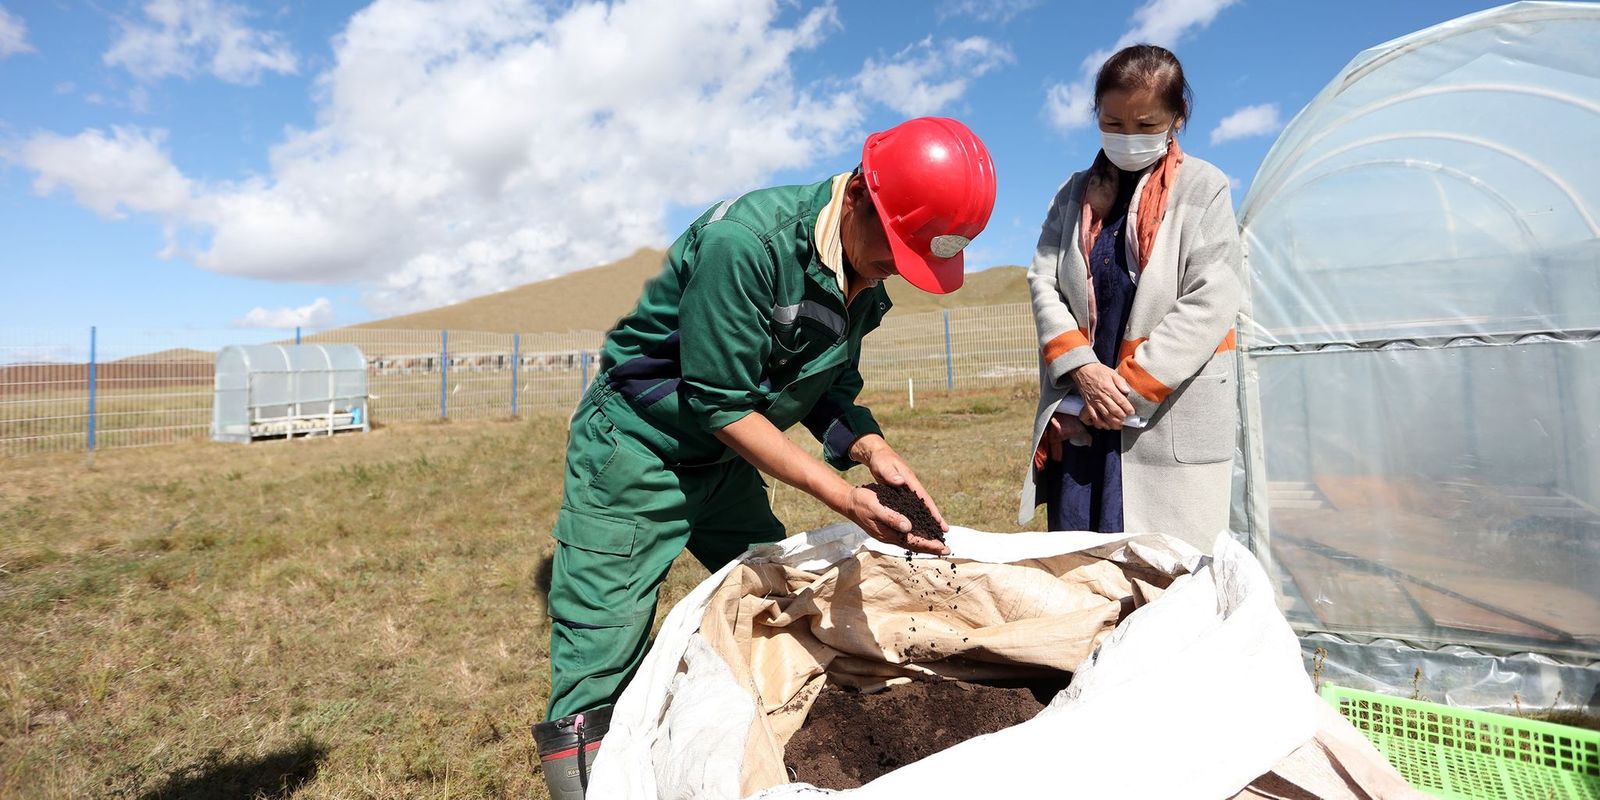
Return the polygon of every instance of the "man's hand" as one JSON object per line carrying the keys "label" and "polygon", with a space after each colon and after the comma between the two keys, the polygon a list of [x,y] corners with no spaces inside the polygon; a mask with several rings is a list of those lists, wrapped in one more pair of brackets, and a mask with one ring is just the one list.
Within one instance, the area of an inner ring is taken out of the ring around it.
{"label": "man's hand", "polygon": [[[819,499],[831,509],[858,525],[873,538],[920,552],[943,555],[949,552],[942,542],[908,534],[912,526],[906,517],[883,506],[871,490],[852,486],[831,468],[797,446],[760,413],[752,413],[716,432],[717,437],[758,469]],[[860,437],[850,451],[852,458],[867,464],[878,481],[895,485],[911,486],[926,502],[926,494],[908,467],[879,435]],[[936,507],[929,502],[930,509],[944,526]]]}
{"label": "man's hand", "polygon": [[[936,503],[931,498],[908,464],[879,434],[869,434],[861,437],[850,447],[849,454],[852,459],[867,466],[876,481],[883,484],[910,488],[926,505],[943,532],[950,529]],[[909,549],[943,555],[948,553],[948,549],[942,542],[918,536],[907,536],[905,544]],[[900,531],[909,531],[910,524],[908,520],[905,527],[894,526]],[[905,516],[889,511],[896,518],[904,520]],[[873,494],[874,504],[880,506]]]}
{"label": "man's hand", "polygon": [[1123,427],[1123,420],[1134,413],[1135,409],[1127,398],[1131,388],[1123,377],[1114,370],[1098,362],[1094,362],[1077,368],[1071,374],[1085,403],[1079,418],[1086,425],[1100,429],[1119,430]]}
{"label": "man's hand", "polygon": [[853,487],[839,513],[852,521],[871,537],[886,543],[904,547],[909,550],[938,555],[947,555],[950,549],[942,542],[910,533],[913,524],[905,516],[882,505],[874,491],[863,487]]}

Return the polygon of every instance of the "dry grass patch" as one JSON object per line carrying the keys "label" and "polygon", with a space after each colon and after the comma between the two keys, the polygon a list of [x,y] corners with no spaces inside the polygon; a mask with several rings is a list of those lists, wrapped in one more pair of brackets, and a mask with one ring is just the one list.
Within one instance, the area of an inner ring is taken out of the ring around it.
{"label": "dry grass patch", "polygon": [[[562,472],[566,417],[550,415],[521,420],[398,426],[326,440],[237,445],[202,443],[100,453],[90,467],[81,453],[8,460],[0,494],[0,797],[544,797],[526,725],[541,716],[547,689],[547,631],[542,595]],[[885,427],[955,523],[1010,531],[1032,400],[1030,389],[926,399],[913,411],[887,396],[876,406]],[[775,489],[774,507],[793,532],[832,522],[830,513],[793,489]],[[680,558],[663,589],[662,614],[706,575],[700,565]]]}

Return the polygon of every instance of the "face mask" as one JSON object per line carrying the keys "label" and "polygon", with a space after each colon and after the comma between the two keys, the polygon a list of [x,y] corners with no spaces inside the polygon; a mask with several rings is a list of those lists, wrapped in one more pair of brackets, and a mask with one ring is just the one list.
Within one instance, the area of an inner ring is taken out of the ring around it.
{"label": "face mask", "polygon": [[1154,163],[1165,155],[1169,147],[1170,132],[1154,134],[1122,134],[1102,132],[1103,149],[1109,160],[1120,169],[1128,171],[1140,171]]}

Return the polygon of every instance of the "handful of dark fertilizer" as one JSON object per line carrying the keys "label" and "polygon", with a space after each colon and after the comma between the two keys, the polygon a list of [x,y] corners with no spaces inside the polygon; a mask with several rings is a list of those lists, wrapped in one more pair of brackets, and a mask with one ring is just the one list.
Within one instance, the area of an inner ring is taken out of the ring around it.
{"label": "handful of dark fertilizer", "polygon": [[875,492],[881,504],[905,516],[912,524],[912,534],[931,540],[944,541],[945,535],[939,523],[922,499],[909,487],[888,485],[874,482],[862,487]]}

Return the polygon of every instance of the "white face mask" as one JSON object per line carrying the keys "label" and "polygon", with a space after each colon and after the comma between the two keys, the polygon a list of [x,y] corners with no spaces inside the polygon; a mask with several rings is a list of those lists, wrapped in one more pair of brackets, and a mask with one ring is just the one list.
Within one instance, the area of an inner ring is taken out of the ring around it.
{"label": "white face mask", "polygon": [[1123,134],[1102,132],[1103,149],[1110,161],[1120,169],[1128,171],[1140,171],[1154,163],[1165,155],[1169,147],[1170,131],[1156,134]]}

